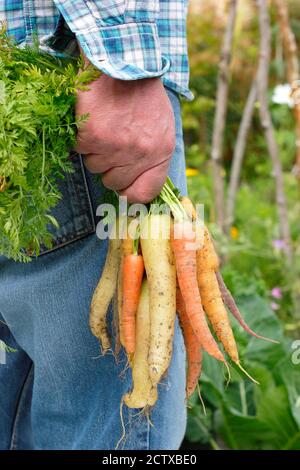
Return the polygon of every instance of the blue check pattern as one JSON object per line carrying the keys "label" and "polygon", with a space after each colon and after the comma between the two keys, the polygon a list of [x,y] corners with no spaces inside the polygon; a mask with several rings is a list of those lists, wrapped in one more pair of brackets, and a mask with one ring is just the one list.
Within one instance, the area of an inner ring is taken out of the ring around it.
{"label": "blue check pattern", "polygon": [[38,36],[41,47],[51,53],[70,54],[78,54],[78,42],[90,61],[104,73],[121,80],[131,80],[161,76],[165,85],[189,99],[193,97],[188,87],[189,73],[186,34],[187,0],[55,0],[0,0],[0,22],[5,22],[8,34],[14,37],[19,44],[32,42],[34,37]]}

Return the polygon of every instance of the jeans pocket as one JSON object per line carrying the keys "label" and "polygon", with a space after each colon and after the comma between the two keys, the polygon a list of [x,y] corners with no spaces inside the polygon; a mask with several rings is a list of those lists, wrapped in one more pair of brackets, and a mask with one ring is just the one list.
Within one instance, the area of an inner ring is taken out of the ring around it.
{"label": "jeans pocket", "polygon": [[56,228],[52,226],[49,229],[53,236],[53,240],[51,248],[42,247],[40,255],[48,253],[80,239],[95,232],[96,224],[91,196],[86,171],[83,162],[82,156],[72,151],[70,157],[72,161],[74,170],[72,174],[67,174],[63,180],[59,182],[59,188],[62,195],[61,199],[56,207],[52,210],[51,214],[57,221],[60,227]]}

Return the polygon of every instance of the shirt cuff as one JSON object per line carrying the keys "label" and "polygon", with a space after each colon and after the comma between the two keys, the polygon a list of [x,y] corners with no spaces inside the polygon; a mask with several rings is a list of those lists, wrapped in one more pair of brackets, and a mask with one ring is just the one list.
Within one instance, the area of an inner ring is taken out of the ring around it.
{"label": "shirt cuff", "polygon": [[95,29],[79,32],[75,32],[77,39],[85,55],[93,65],[99,69],[104,73],[114,78],[124,80],[132,80],[155,77],[160,77],[168,71],[170,66],[169,60],[162,56],[160,46],[156,23],[146,22],[142,23],[129,23],[102,27]]}

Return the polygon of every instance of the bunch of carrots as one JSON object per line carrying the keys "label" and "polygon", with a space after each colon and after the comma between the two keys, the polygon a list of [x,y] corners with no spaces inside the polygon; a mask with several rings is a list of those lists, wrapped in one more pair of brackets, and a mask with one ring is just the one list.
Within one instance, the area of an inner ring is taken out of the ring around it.
{"label": "bunch of carrots", "polygon": [[[90,315],[90,325],[92,333],[100,340],[104,354],[111,348],[106,319],[108,309],[113,297],[117,296],[117,306],[116,310],[119,342],[125,349],[132,372],[133,385],[132,390],[123,397],[125,404],[131,408],[153,407],[158,397],[157,386],[167,371],[171,360],[175,321],[177,313],[184,338],[188,364],[186,390],[187,399],[191,396],[197,386],[201,372],[203,350],[229,367],[225,357],[217,342],[221,343],[225,352],[234,363],[253,380],[241,365],[237,347],[226,308],[230,311],[248,333],[258,338],[269,340],[253,332],[244,321],[231,294],[226,287],[219,270],[219,260],[208,230],[197,222],[196,212],[191,201],[186,197],[180,197],[169,178],[155,203],[164,203],[171,211],[164,213],[158,213],[150,208],[149,214],[138,223],[129,218],[125,221],[117,220],[114,232],[122,235],[110,239],[107,257],[103,272],[92,299]],[[134,222],[136,236],[132,237],[128,228],[128,222]],[[209,323],[217,339],[212,335]]]}

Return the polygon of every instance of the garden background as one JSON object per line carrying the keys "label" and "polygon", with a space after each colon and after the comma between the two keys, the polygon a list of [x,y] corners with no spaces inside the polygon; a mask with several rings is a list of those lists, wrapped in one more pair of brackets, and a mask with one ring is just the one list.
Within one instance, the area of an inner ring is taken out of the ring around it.
{"label": "garden background", "polygon": [[[269,65],[267,98],[278,148],[286,201],[290,238],[289,255],[283,234],[278,195],[278,169],[271,158],[260,116],[261,99],[256,98],[245,149],[233,217],[228,219],[226,212],[229,188],[240,125],[249,93],[258,69],[259,59],[266,60],[261,54],[261,35],[259,19],[260,2],[242,0],[238,2],[214,0],[195,0],[191,2],[188,26],[191,79],[190,84],[195,96],[194,101],[183,103],[183,114],[189,191],[194,202],[205,204],[205,219],[215,238],[222,261],[222,273],[249,325],[257,332],[280,341],[278,346],[250,337],[232,320],[243,362],[251,374],[261,383],[257,386],[234,371],[232,381],[227,388],[222,365],[206,357],[200,384],[201,395],[205,405],[205,413],[198,392],[191,398],[185,447],[189,449],[197,448],[230,449],[300,449],[300,217],[300,177],[296,156],[296,103],[293,87],[300,85],[300,81],[291,83],[291,59],[279,13],[282,6],[288,6],[289,16],[287,25],[291,28],[298,48],[296,58],[300,60],[300,4],[298,0],[269,2],[271,59]],[[216,194],[216,161],[212,159],[212,143],[216,137],[216,115],[218,88],[224,86],[224,69],[220,69],[220,59],[231,17],[233,3],[237,3],[231,50],[228,60],[228,100],[224,123],[224,136],[221,131],[221,154],[217,166],[224,188],[221,198],[224,208],[224,225],[220,224],[220,194]]]}

